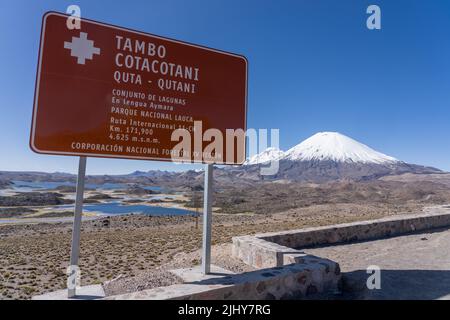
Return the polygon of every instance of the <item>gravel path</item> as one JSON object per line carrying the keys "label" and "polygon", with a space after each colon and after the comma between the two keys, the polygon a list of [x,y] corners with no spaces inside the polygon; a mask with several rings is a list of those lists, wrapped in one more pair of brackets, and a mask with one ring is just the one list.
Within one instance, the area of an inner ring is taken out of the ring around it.
{"label": "gravel path", "polygon": [[[321,248],[305,249],[306,253],[328,258],[339,263],[344,275],[344,284],[350,293],[343,298],[375,299],[450,299],[450,229],[439,229],[432,232],[421,233],[351,244],[330,246]],[[366,270],[371,264],[381,267],[381,290],[367,290],[366,282],[369,275]]]}

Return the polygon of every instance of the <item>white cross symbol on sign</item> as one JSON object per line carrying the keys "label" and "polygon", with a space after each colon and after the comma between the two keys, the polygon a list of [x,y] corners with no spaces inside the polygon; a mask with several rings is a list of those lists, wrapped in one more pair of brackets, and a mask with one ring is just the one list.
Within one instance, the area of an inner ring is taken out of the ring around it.
{"label": "white cross symbol on sign", "polygon": [[92,60],[94,54],[100,55],[100,48],[94,47],[94,41],[87,39],[88,34],[80,31],[80,38],[72,37],[72,42],[64,42],[64,49],[71,49],[71,56],[77,57],[77,64],[85,64],[86,59]]}

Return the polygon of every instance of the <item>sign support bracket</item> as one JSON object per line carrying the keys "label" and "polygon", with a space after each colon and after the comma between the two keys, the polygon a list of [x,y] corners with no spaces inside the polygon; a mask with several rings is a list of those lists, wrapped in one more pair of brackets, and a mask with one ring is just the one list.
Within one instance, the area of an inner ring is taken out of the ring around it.
{"label": "sign support bracket", "polygon": [[77,281],[79,274],[79,270],[78,263],[79,259],[81,226],[82,214],[83,201],[84,193],[85,177],[86,167],[86,160],[87,160],[85,156],[79,156],[79,162],[78,173],[76,191],[76,197],[74,215],[74,219],[72,235],[71,253],[70,260],[68,284],[68,298],[72,298],[76,296],[76,286],[78,285]]}
{"label": "sign support bracket", "polygon": [[204,197],[203,220],[203,235],[202,258],[202,273],[205,275],[210,274],[211,258],[211,237],[212,215],[212,202],[213,186],[212,188],[213,180],[213,164],[205,164],[204,183]]}

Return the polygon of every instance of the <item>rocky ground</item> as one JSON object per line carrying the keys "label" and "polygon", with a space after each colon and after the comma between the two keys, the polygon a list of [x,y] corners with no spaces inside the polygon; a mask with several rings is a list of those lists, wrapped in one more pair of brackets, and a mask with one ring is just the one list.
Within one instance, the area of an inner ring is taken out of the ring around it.
{"label": "rocky ground", "polygon": [[0,206],[4,207],[25,206],[34,206],[55,205],[70,204],[75,201],[69,199],[65,199],[63,195],[59,193],[53,192],[27,192],[25,193],[19,193],[9,196],[0,196]]}
{"label": "rocky ground", "polygon": [[[239,186],[229,187],[225,186],[215,193],[215,206],[219,208],[221,212],[228,213],[248,212],[257,213],[271,213],[285,211],[290,209],[301,208],[322,204],[338,204],[347,203],[363,205],[381,204],[393,208],[398,206],[413,204],[427,205],[448,203],[450,199],[450,179],[448,175],[441,175],[442,179],[435,178],[428,180],[419,179],[408,181],[398,181],[391,177],[388,181],[380,180],[364,182],[354,182],[346,181],[315,184],[296,183],[281,181],[260,184],[252,188]],[[408,179],[400,175],[398,179]]]}
{"label": "rocky ground", "polygon": [[[120,277],[121,281],[107,286],[109,293],[127,292],[136,288],[143,289],[166,284],[177,279],[166,278],[168,268],[193,266],[200,263],[201,227],[195,229],[195,218],[183,216],[175,217],[157,217],[134,215],[109,218],[84,222],[82,228],[80,263],[83,285],[101,283]],[[0,299],[27,299],[34,295],[66,287],[66,269],[70,256],[71,224],[65,223],[47,224],[42,223],[27,225],[0,225]],[[327,204],[303,208],[291,209],[280,213],[264,215],[246,214],[236,214],[230,215],[218,214],[214,215],[212,244],[229,244],[233,236],[314,226],[379,218],[388,215],[416,210],[418,206],[392,208],[381,204],[369,205],[342,204],[332,205]],[[222,250],[222,260],[219,253],[218,264],[228,269],[241,270],[239,264],[230,263],[229,250]]]}
{"label": "rocky ground", "polygon": [[[215,195],[213,227],[213,261],[224,268],[236,271],[245,271],[246,266],[230,258],[228,246],[233,236],[276,231],[373,219],[396,214],[418,212],[426,205],[450,203],[450,175],[414,175],[393,177],[369,182],[337,182],[318,184],[300,184],[282,180],[275,182],[233,186],[218,184]],[[108,293],[121,293],[175,283],[180,280],[166,273],[172,268],[193,266],[200,263],[201,231],[201,220],[197,229],[195,218],[190,216],[156,217],[137,215],[131,215],[83,221],[82,228],[80,264],[83,285],[104,283]],[[66,269],[69,261],[71,237],[71,223],[58,222],[56,223],[0,224],[0,299],[27,299],[34,295],[66,287]],[[137,188],[130,188],[125,193],[129,201],[133,202],[182,207],[201,203],[201,189],[194,198],[194,190],[186,190],[182,193],[170,194],[173,198],[168,202],[159,200],[154,203],[147,197],[150,192]],[[3,217],[21,215],[28,210],[40,210],[21,206],[31,199],[39,205],[43,202],[66,201],[74,190],[59,190],[56,195],[24,195],[12,199],[20,201],[7,208],[3,208]],[[124,192],[111,191],[101,193],[87,190],[86,195],[90,201],[104,201],[123,196]],[[69,212],[47,213],[51,216],[70,216]],[[26,215],[41,215],[45,213],[29,211]],[[10,204],[11,196],[2,199]]]}

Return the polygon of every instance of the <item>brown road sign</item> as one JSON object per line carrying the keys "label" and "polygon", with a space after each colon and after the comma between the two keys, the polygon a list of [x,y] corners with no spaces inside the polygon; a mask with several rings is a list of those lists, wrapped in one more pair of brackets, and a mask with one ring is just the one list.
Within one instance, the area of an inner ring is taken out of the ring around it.
{"label": "brown road sign", "polygon": [[[247,60],[242,56],[85,19],[81,19],[81,29],[70,30],[66,25],[68,15],[50,12],[44,15],[43,20],[30,143],[32,150],[39,153],[60,155],[106,157],[151,160],[171,160],[171,153],[178,141],[171,141],[172,132],[176,129],[186,129],[192,133],[195,121],[201,121],[203,132],[214,127],[225,135],[227,129],[246,129],[247,71]],[[219,163],[242,163],[245,159],[245,141],[233,150],[244,150],[228,160],[225,147]],[[200,142],[204,148],[209,142]],[[202,160],[191,158],[197,162]]]}

